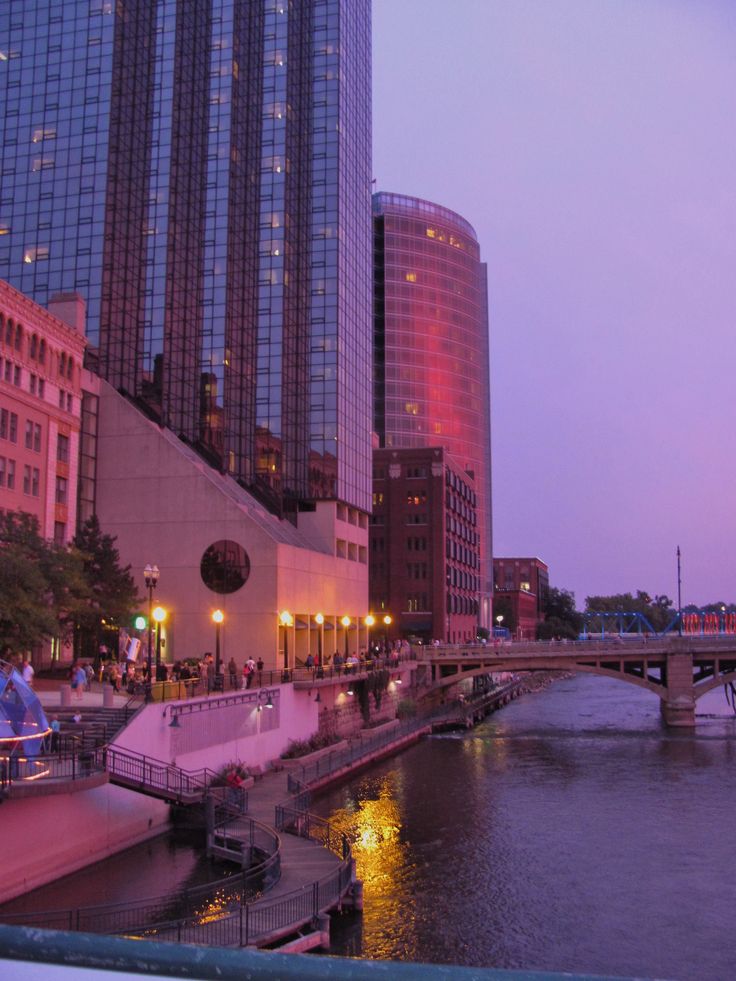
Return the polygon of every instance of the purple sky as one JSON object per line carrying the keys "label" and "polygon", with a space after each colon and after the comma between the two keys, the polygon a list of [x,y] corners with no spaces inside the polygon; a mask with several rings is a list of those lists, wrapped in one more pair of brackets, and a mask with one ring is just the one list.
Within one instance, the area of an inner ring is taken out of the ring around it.
{"label": "purple sky", "polygon": [[552,584],[574,590],[579,608],[589,595],[643,589],[676,597],[676,545],[683,554],[683,602],[736,601],[736,411],[736,1],[723,0],[374,0],[374,174],[377,188],[426,198],[456,210],[475,226],[489,273],[491,348],[495,555],[537,555],[549,564]]}

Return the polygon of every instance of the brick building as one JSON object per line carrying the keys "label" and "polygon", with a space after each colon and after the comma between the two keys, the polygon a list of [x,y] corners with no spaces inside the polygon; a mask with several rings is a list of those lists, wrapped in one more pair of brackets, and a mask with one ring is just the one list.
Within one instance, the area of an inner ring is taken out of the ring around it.
{"label": "brick building", "polygon": [[84,333],[84,304],[77,294],[54,296],[46,310],[0,280],[0,509],[24,511],[37,517],[42,535],[61,544],[68,542],[76,533],[78,464],[82,406],[83,355],[86,343]]}
{"label": "brick building", "polygon": [[[493,564],[494,576],[494,613],[497,625],[507,628],[516,639],[535,639],[537,624],[543,620],[549,585],[548,566],[538,558],[511,558],[494,558]],[[497,621],[500,615],[504,620]]]}
{"label": "brick building", "polygon": [[387,612],[393,617],[389,636],[416,636],[426,642],[435,639],[451,642],[463,642],[475,639],[480,595],[480,536],[478,528],[478,499],[473,479],[444,448],[428,447],[409,449],[374,449],[373,510],[370,528],[370,608],[379,617]]}

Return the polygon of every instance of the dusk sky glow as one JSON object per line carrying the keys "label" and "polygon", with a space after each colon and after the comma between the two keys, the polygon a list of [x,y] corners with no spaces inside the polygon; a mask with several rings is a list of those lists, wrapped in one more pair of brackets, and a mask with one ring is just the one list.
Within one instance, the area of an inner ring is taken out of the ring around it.
{"label": "dusk sky glow", "polygon": [[374,0],[374,173],[377,189],[423,197],[457,211],[475,227],[488,268],[492,391],[494,554],[538,556],[549,564],[551,584],[573,590],[580,608],[587,595],[643,589],[676,597],[676,545],[683,554],[683,602],[736,601],[736,542],[733,500],[736,481],[736,125],[736,2],[727,0]]}

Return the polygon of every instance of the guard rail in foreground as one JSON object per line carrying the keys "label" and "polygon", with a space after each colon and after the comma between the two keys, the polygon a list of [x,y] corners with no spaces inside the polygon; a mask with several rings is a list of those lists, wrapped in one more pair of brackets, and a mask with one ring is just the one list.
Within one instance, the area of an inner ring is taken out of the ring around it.
{"label": "guard rail in foreground", "polygon": [[163,924],[189,920],[205,922],[210,918],[241,906],[264,892],[279,862],[279,838],[272,830],[248,818],[238,817],[244,840],[250,842],[257,860],[249,869],[172,895],[144,898],[137,901],[71,909],[1,915],[3,922],[10,925],[18,925],[101,934],[136,934],[154,932]]}

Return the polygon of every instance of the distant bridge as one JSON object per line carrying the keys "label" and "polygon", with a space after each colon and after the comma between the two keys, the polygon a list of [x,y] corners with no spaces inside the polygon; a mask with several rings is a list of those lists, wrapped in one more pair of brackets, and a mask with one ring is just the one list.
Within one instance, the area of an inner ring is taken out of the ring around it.
{"label": "distant bridge", "polygon": [[659,697],[663,716],[668,726],[691,727],[695,725],[695,703],[699,697],[717,686],[736,683],[736,635],[646,637],[635,634],[603,640],[567,642],[563,641],[524,643],[419,646],[413,648],[419,662],[428,668],[432,686],[438,688],[454,685],[468,677],[496,672],[548,671],[552,670],[589,673],[618,679],[646,689]]}
{"label": "distant bridge", "polygon": [[675,633],[691,636],[730,635],[736,637],[736,613],[724,607],[717,612],[710,610],[690,610],[682,613],[674,612],[670,621],[661,632],[656,630],[645,615],[637,612],[617,611],[588,611],[582,614],[583,624],[581,639],[586,640],[592,636],[604,637],[614,635],[628,635],[669,636]]}

